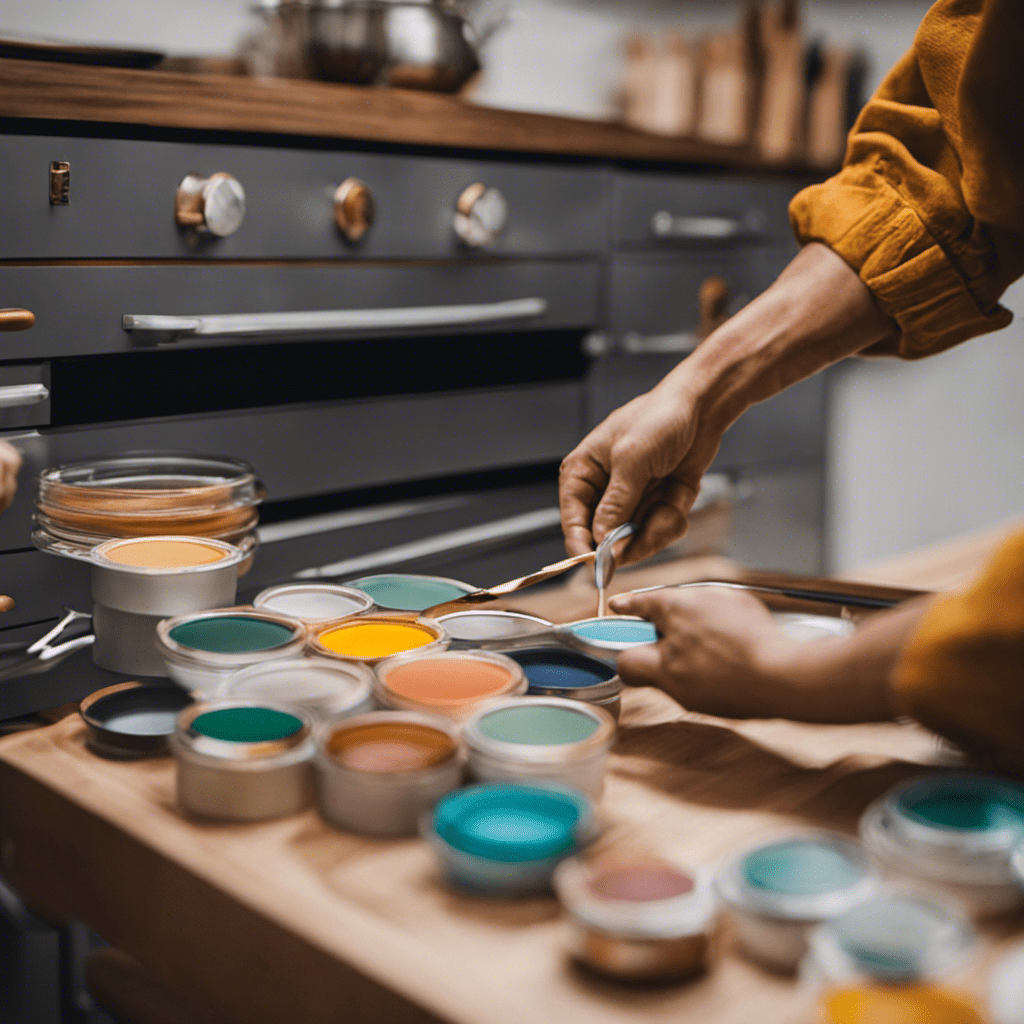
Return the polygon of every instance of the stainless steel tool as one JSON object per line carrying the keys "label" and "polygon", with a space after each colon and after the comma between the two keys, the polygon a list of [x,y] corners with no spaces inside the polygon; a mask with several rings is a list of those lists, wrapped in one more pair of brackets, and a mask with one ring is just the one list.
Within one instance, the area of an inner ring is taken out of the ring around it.
{"label": "stainless steel tool", "polygon": [[597,616],[603,618],[606,614],[606,588],[610,578],[610,569],[613,563],[615,545],[625,538],[632,536],[638,531],[634,523],[625,523],[609,533],[597,548],[594,566],[595,576],[595,584],[598,594],[598,605]]}

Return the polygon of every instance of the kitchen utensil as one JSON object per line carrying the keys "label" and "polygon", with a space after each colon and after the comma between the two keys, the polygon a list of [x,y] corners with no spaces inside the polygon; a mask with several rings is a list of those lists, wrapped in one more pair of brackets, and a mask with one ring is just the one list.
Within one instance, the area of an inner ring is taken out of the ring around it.
{"label": "kitchen utensil", "polygon": [[597,617],[603,617],[606,613],[606,588],[610,578],[615,545],[623,539],[634,535],[637,531],[636,525],[631,523],[625,523],[610,532],[599,545],[596,552],[594,565],[595,579],[595,584],[598,594],[598,606]]}
{"label": "kitchen utensil", "polygon": [[75,635],[52,647],[51,642],[64,634],[75,623],[91,623],[91,615],[66,609],[66,615],[52,628],[36,641],[27,643],[17,642],[0,644],[0,680],[47,672],[75,651],[94,644],[95,637],[92,633]]}
{"label": "kitchen utensil", "polygon": [[168,737],[174,732],[179,713],[194,702],[191,695],[180,687],[167,683],[144,683],[134,681],[108,686],[91,694],[80,702],[79,712],[87,728],[87,746],[100,756],[118,759],[135,759],[169,754]]}

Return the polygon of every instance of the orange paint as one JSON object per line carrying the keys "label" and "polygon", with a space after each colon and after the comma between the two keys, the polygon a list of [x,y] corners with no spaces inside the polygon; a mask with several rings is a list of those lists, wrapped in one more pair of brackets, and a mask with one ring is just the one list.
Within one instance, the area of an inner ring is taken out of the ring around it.
{"label": "orange paint", "polygon": [[221,549],[198,541],[154,539],[115,545],[105,551],[102,557],[106,560],[118,564],[135,567],[161,569],[187,568],[223,561],[227,556]]}
{"label": "orange paint", "polygon": [[433,643],[439,637],[426,627],[415,623],[364,619],[327,630],[319,636],[319,643],[327,650],[341,656],[367,660],[385,658]]}
{"label": "orange paint", "polygon": [[505,693],[512,682],[512,673],[502,666],[474,660],[453,658],[426,658],[422,660],[412,660],[389,671],[386,680],[386,688],[399,697],[421,704],[451,707],[475,702]]}
{"label": "orange paint", "polygon": [[452,739],[442,731],[423,725],[405,722],[392,723],[377,722],[372,724],[338,728],[328,739],[327,750],[340,765],[358,771],[378,773],[392,773],[423,770],[437,765],[454,754],[456,747]]}
{"label": "orange paint", "polygon": [[925,985],[854,988],[834,991],[826,996],[824,1004],[824,1019],[827,1024],[983,1024],[982,1018],[969,1000],[953,992]]}

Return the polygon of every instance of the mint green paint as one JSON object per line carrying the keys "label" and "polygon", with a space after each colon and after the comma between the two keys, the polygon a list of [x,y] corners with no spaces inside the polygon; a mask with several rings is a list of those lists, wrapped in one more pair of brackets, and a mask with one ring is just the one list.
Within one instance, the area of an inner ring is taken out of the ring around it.
{"label": "mint green paint", "polygon": [[192,729],[202,735],[219,740],[242,743],[257,743],[284,739],[297,733],[303,726],[302,720],[294,715],[268,708],[254,707],[233,707],[214,710],[197,716],[192,723]]}
{"label": "mint green paint", "polygon": [[465,585],[458,585],[436,578],[402,574],[383,574],[350,581],[347,585],[360,590],[369,595],[379,607],[393,610],[420,611],[441,603],[458,599],[475,588]]}
{"label": "mint green paint", "polygon": [[749,854],[743,862],[743,873],[747,884],[754,888],[773,893],[796,897],[820,895],[849,888],[861,880],[864,873],[861,866],[851,861],[836,848],[810,840],[793,840],[764,847]]}
{"label": "mint green paint", "polygon": [[234,616],[218,616],[220,617],[199,618],[182,623],[172,629],[169,634],[172,639],[183,646],[210,653],[248,653],[268,650],[290,642],[296,636],[292,629],[282,624],[254,617]]}
{"label": "mint green paint", "polygon": [[486,715],[480,720],[479,727],[482,733],[489,738],[510,743],[536,745],[562,745],[575,743],[588,739],[598,730],[599,722],[584,713],[564,708],[541,705],[524,705],[500,709]]}

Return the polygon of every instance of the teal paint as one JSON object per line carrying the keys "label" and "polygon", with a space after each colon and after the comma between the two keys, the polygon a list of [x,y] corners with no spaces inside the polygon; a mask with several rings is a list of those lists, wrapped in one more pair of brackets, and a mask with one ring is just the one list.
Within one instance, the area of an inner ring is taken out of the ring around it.
{"label": "teal paint", "polygon": [[438,578],[401,574],[382,574],[351,581],[346,584],[369,595],[379,607],[394,610],[421,611],[444,602],[455,600],[476,589],[467,585],[458,585]]}
{"label": "teal paint", "polygon": [[570,625],[568,629],[574,636],[599,643],[638,645],[657,643],[658,638],[657,631],[653,624],[645,621],[608,618],[587,621]]}
{"label": "teal paint", "polygon": [[284,739],[294,735],[304,726],[302,720],[293,715],[270,708],[252,707],[231,707],[210,711],[197,716],[191,724],[192,730],[213,739],[242,743],[257,743]]}
{"label": "teal paint", "polygon": [[571,852],[577,844],[576,832],[585,808],[582,798],[572,793],[518,786],[497,785],[473,787],[450,794],[439,803],[435,811],[434,826],[437,835],[455,849],[491,861],[514,863],[542,860]]}
{"label": "teal paint", "polygon": [[255,617],[237,616],[218,616],[190,620],[182,623],[172,629],[169,634],[170,638],[182,646],[210,653],[248,653],[267,650],[284,645],[295,638],[295,630],[282,624]]}
{"label": "teal paint", "polygon": [[482,734],[488,738],[514,744],[555,746],[581,742],[591,737],[599,729],[599,723],[587,714],[566,708],[538,704],[502,708],[483,716],[479,721],[479,728]]}
{"label": "teal paint", "polygon": [[864,869],[849,859],[839,850],[829,845],[811,840],[793,840],[769,845],[752,852],[744,859],[742,870],[746,883],[753,888],[780,895],[797,897],[818,896],[852,887],[863,879]]}
{"label": "teal paint", "polygon": [[911,819],[937,828],[963,832],[981,832],[1010,831],[1024,835],[1024,788],[1001,780],[969,776],[920,780],[900,794],[897,804],[899,811]]}

